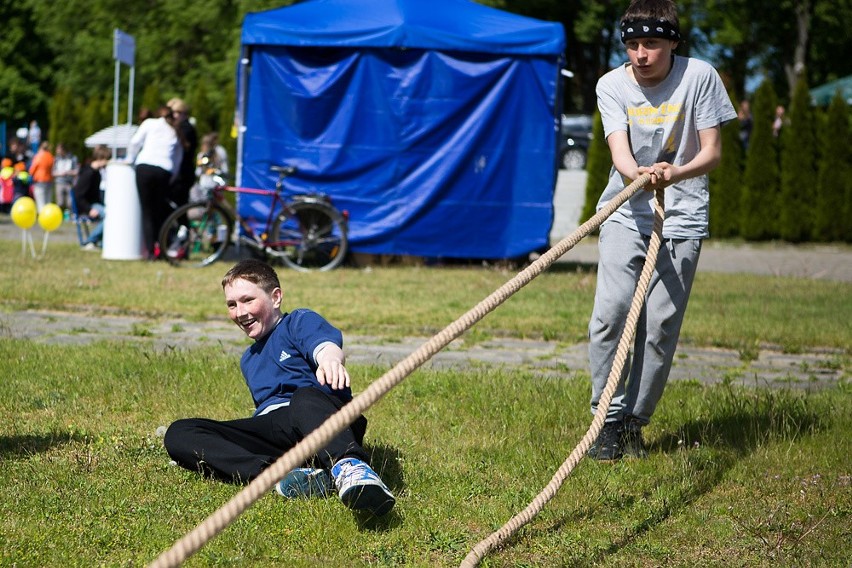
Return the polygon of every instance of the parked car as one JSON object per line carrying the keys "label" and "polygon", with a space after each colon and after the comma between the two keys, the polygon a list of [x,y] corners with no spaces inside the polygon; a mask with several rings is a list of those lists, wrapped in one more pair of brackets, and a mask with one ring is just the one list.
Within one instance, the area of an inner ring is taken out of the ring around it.
{"label": "parked car", "polygon": [[559,166],[564,169],[584,169],[586,165],[588,149],[592,138],[592,117],[588,115],[563,115],[561,121],[560,147],[559,152],[560,159]]}

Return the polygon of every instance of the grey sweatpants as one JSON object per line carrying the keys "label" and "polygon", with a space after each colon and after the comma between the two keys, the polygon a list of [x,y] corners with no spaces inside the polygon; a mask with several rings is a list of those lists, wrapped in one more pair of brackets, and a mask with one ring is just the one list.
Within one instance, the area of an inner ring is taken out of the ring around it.
{"label": "grey sweatpants", "polygon": [[[700,253],[702,240],[698,239],[665,239],[661,245],[655,270],[650,281],[645,304],[639,318],[633,348],[632,365],[629,356],[607,415],[607,421],[619,420],[628,414],[636,417],[640,423],[648,424],[662,395],[670,370]],[[609,376],[650,240],[634,230],[614,222],[602,225],[599,241],[599,261],[595,302],[589,326],[590,346],[589,350],[592,381],[591,409],[594,413]]]}

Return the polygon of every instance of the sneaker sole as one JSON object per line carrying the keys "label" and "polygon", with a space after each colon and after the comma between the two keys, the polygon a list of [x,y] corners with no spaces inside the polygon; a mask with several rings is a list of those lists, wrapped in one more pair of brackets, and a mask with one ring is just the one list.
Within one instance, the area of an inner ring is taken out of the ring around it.
{"label": "sneaker sole", "polygon": [[394,507],[395,503],[394,497],[385,492],[382,488],[376,485],[366,485],[359,488],[355,488],[340,497],[342,501],[348,508],[355,510],[366,510],[378,516],[382,516],[386,514]]}
{"label": "sneaker sole", "polygon": [[590,450],[586,453],[586,457],[595,461],[606,463],[612,463],[621,460],[626,455],[622,453],[612,456],[608,456],[602,457],[595,451]]}

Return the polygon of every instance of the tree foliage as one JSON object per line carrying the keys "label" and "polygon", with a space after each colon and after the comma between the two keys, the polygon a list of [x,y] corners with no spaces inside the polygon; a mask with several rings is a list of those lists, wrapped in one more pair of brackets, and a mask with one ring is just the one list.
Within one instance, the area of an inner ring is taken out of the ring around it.
{"label": "tree foliage", "polygon": [[779,202],[779,237],[792,242],[798,242],[809,240],[812,224],[813,204],[816,193],[815,183],[817,170],[815,132],[815,117],[810,105],[810,96],[806,81],[802,78],[797,84],[789,111],[789,123],[781,130],[781,190]]}
{"label": "tree foliage", "polygon": [[587,169],[587,179],[585,191],[585,200],[581,218],[584,222],[596,213],[596,205],[607,184],[612,166],[612,161],[610,152],[604,136],[601,114],[597,110],[593,117],[593,135],[588,152]]}
{"label": "tree foliage", "polygon": [[743,150],[740,138],[740,124],[738,120],[732,120],[721,127],[722,154],[721,161],[718,167],[711,171],[709,178],[710,206],[710,234],[715,237],[729,237],[736,236],[739,231],[739,222],[741,193]]}
{"label": "tree foliage", "polygon": [[[228,93],[224,87],[233,84],[239,50],[240,30],[244,14],[292,4],[294,0],[148,0],[128,3],[121,0],[22,0],[0,5],[0,16],[4,22],[3,40],[0,44],[0,118],[21,122],[28,118],[48,119],[48,102],[60,86],[69,89],[76,105],[113,90],[112,37],[116,27],[136,37],[136,108],[147,86],[156,82],[164,99],[179,95],[188,101],[202,78],[211,114],[217,117]],[[747,77],[757,74],[765,75],[785,101],[787,92],[784,68],[792,65],[796,44],[795,16],[797,5],[807,4],[810,25],[806,67],[808,83],[814,85],[852,73],[852,42],[846,29],[852,18],[852,0],[682,0],[678,3],[685,39],[681,50],[709,60],[718,66],[739,98],[744,97]],[[616,32],[618,20],[629,0],[477,0],[481,3],[531,17],[563,23],[566,37],[565,65],[575,76],[563,79],[566,111],[592,113],[596,104],[594,90],[597,79],[625,56]],[[124,68],[121,79],[125,94],[129,74]]]}
{"label": "tree foliage", "polygon": [[[192,107],[194,95],[202,98],[205,125],[215,124],[222,105],[230,97],[225,88],[233,88],[242,19],[246,13],[292,4],[292,0],[148,0],[144,2],[126,2],[119,0],[66,0],[59,2],[44,0],[22,0],[13,6],[8,3],[0,5],[0,15],[4,22],[3,40],[0,44],[0,118],[19,122],[31,117],[45,119],[50,111],[48,103],[60,86],[68,92],[80,111],[87,107],[89,117],[95,117],[88,99],[96,98],[102,102],[107,93],[110,99],[114,89],[113,33],[117,28],[133,36],[136,42],[134,111],[144,105],[152,108],[175,96],[183,97]],[[121,65],[120,99],[126,106],[129,70]],[[156,91],[162,99],[155,102],[142,96]],[[111,124],[111,111],[104,122],[95,125],[95,130]],[[120,114],[122,122],[127,114],[126,107]],[[198,89],[202,81],[206,86],[203,92]]]}
{"label": "tree foliage", "polygon": [[740,203],[740,234],[747,239],[753,240],[770,238],[776,236],[776,229],[774,221],[777,217],[777,204],[779,184],[778,177],[778,160],[777,143],[772,131],[772,125],[777,99],[773,85],[770,81],[765,81],[756,91],[752,107],[753,123],[745,165]]}
{"label": "tree foliage", "polygon": [[714,63],[734,90],[738,98],[746,97],[747,79],[751,76],[762,76],[773,83],[773,87],[782,100],[787,100],[792,89],[786,72],[795,66],[796,50],[801,41],[797,27],[797,10],[805,10],[808,18],[807,41],[805,46],[804,69],[809,84],[817,85],[852,73],[852,60],[847,55],[852,49],[852,43],[847,28],[852,19],[852,0],[710,0],[706,2],[695,2],[695,29],[689,40],[697,45],[702,55]]}
{"label": "tree foliage", "polygon": [[849,107],[841,95],[837,92],[828,109],[824,127],[820,129],[819,141],[821,156],[817,178],[814,211],[814,239],[820,241],[841,241],[852,242],[852,185],[850,160],[852,160],[852,152],[847,142],[850,138]]}

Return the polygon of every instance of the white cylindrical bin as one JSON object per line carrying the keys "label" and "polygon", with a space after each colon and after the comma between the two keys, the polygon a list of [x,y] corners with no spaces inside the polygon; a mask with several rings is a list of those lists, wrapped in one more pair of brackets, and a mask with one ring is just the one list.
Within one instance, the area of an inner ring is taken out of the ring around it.
{"label": "white cylindrical bin", "polygon": [[135,179],[135,171],[131,164],[111,160],[106,167],[105,176],[106,187],[105,196],[105,211],[102,258],[112,260],[138,260],[145,257],[142,233],[141,210]]}

